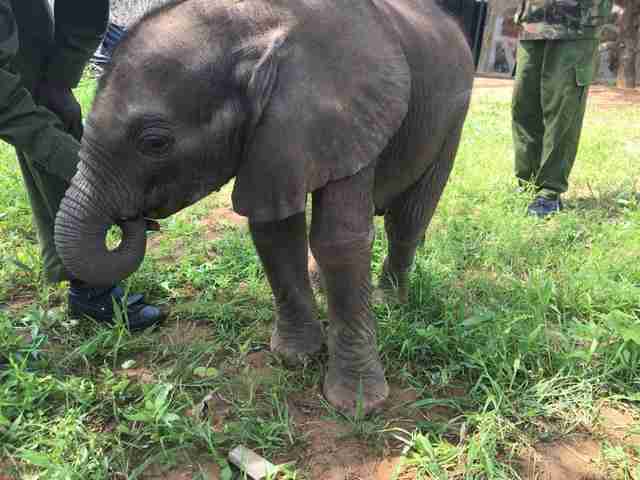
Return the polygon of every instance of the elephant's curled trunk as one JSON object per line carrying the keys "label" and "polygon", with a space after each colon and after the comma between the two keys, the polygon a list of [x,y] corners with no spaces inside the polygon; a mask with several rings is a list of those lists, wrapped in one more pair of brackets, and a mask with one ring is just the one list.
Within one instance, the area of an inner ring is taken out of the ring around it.
{"label": "elephant's curled trunk", "polygon": [[[74,178],[60,205],[55,224],[55,242],[58,253],[65,267],[75,278],[93,286],[110,286],[125,278],[137,270],[144,258],[146,247],[146,222],[142,216],[133,220],[118,220],[113,194],[109,196],[104,194],[104,183],[97,181],[93,175],[87,175],[89,169],[81,163],[79,172]],[[120,245],[113,250],[109,250],[106,244],[106,239],[109,228],[116,223],[122,230],[122,239]],[[120,196],[125,197],[125,192],[117,192]]]}

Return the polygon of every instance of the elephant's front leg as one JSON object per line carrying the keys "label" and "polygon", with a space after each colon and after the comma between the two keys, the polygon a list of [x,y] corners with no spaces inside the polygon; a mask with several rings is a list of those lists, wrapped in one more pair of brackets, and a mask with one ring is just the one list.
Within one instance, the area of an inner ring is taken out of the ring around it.
{"label": "elephant's front leg", "polygon": [[291,362],[298,362],[306,356],[317,352],[324,344],[322,327],[317,318],[315,301],[310,284],[307,265],[308,259],[308,247],[305,216],[301,213],[278,222],[250,223],[252,238],[265,270],[274,295],[277,309],[277,315],[271,339],[271,350],[280,354]]}
{"label": "elephant's front leg", "polygon": [[329,184],[313,194],[313,216],[311,234],[311,248],[323,274],[329,309],[329,327],[328,336],[329,362],[324,383],[324,395],[330,403],[343,412],[355,414],[360,404],[363,413],[368,413],[381,405],[388,395],[388,388],[377,350],[376,323],[370,307],[371,283],[371,250],[374,236],[372,191],[373,187],[373,168],[368,168],[351,177]]}

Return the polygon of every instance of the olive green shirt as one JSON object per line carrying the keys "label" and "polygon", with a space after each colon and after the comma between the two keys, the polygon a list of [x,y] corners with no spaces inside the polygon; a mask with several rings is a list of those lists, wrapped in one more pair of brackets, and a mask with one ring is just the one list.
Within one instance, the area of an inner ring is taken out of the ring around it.
{"label": "olive green shirt", "polygon": [[[109,11],[109,0],[55,0],[55,35],[46,34],[51,30],[51,19],[42,15],[44,0],[0,0],[0,139],[12,145],[52,174],[68,180],[76,173],[78,143],[69,135],[63,132],[63,126],[58,117],[48,110],[36,105],[21,75],[23,69],[28,71],[28,63],[45,62],[34,70],[41,73],[43,79],[72,88],[77,85],[86,63],[99,44],[107,26]],[[19,55],[22,48],[28,48],[39,55]],[[18,55],[23,64],[14,64]],[[17,19],[28,24],[18,26]]]}
{"label": "olive green shirt", "polygon": [[602,27],[610,21],[613,0],[521,0],[521,4],[514,20],[523,27],[520,34],[520,40],[573,40],[598,38]]}

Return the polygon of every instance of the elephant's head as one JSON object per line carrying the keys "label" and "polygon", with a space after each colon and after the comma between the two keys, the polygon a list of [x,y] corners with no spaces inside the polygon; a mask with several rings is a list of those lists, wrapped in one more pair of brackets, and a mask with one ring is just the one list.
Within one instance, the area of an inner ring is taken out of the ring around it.
{"label": "elephant's head", "polygon": [[[234,192],[234,209],[256,221],[276,220],[303,210],[306,193],[332,180],[352,174],[375,159],[405,117],[410,87],[407,64],[399,46],[377,38],[387,34],[381,29],[363,28],[354,33],[349,19],[336,15],[335,25],[319,27],[335,29],[334,35],[319,34],[311,23],[300,21],[301,12],[278,9],[265,0],[250,0],[246,2],[195,0],[170,6],[152,14],[132,29],[115,51],[109,71],[102,77],[84,130],[78,171],[60,207],[55,229],[56,245],[66,267],[76,277],[94,285],[109,285],[124,278],[137,269],[145,254],[145,217],[164,218],[195,202],[237,176]],[[110,251],[105,244],[107,230],[116,223],[123,229],[123,239],[119,247]],[[364,42],[371,55],[354,58],[353,43]],[[346,28],[352,32],[343,39],[341,34]],[[380,43],[379,48],[370,48],[371,41]]]}

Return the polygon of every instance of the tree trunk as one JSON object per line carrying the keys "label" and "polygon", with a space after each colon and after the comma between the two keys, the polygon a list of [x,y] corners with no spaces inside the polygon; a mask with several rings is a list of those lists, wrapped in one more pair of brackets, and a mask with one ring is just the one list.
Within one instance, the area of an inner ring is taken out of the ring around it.
{"label": "tree trunk", "polygon": [[638,31],[640,12],[640,5],[637,0],[626,0],[624,3],[624,12],[620,21],[619,54],[619,59],[617,79],[617,86],[620,88],[635,88],[636,84],[636,62],[639,43],[639,31]]}

